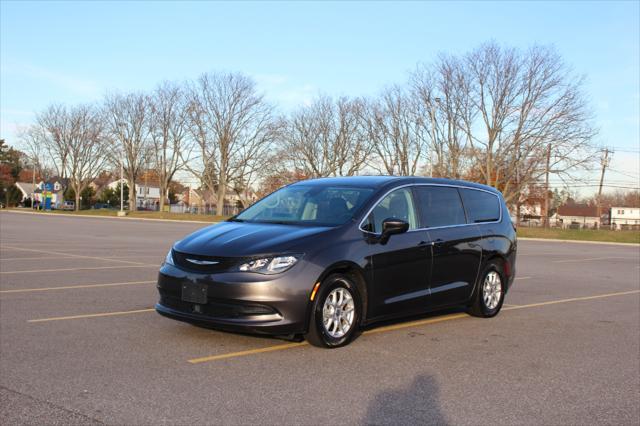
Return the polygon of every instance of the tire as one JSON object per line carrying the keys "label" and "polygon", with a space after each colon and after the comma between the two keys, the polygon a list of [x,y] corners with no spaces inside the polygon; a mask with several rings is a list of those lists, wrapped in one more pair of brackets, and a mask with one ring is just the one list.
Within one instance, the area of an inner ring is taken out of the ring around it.
{"label": "tire", "polygon": [[[494,261],[490,261],[485,267],[480,275],[472,301],[467,313],[473,316],[488,318],[496,316],[500,311],[504,301],[505,293],[505,283],[503,271],[501,263]],[[499,296],[496,292],[496,289],[499,289]]]}
{"label": "tire", "polygon": [[[341,274],[332,274],[323,281],[312,306],[309,323],[309,328],[304,337],[313,346],[328,348],[336,348],[348,344],[356,335],[361,316],[361,300],[355,285],[348,276]],[[329,318],[325,318],[325,310]]]}

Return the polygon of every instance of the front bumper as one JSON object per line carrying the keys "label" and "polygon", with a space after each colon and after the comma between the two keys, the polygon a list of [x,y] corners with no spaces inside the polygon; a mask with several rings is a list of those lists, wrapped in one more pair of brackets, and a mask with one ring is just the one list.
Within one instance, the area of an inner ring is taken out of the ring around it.
{"label": "front bumper", "polygon": [[[159,273],[157,287],[161,298],[155,307],[159,314],[173,319],[224,330],[276,335],[288,335],[306,332],[310,294],[317,274],[313,265],[299,263],[285,273],[274,275],[263,275],[255,273],[231,272],[208,274],[186,271],[169,264],[163,265]],[[191,283],[205,285],[207,289],[207,303],[199,304],[181,300],[182,285]]]}

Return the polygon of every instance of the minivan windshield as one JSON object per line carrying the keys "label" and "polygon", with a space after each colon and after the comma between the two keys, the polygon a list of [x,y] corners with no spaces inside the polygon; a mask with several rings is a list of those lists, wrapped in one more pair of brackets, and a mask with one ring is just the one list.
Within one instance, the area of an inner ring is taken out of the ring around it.
{"label": "minivan windshield", "polygon": [[238,215],[231,219],[232,221],[249,222],[291,224],[317,226],[335,226],[343,224],[353,218],[360,208],[372,194],[375,190],[367,188],[308,185],[292,185],[279,190],[259,201]]}

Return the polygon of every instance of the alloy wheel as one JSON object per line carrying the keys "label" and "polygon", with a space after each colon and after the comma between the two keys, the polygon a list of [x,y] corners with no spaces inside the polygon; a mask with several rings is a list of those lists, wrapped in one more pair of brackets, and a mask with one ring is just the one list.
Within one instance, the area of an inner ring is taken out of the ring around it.
{"label": "alloy wheel", "polygon": [[495,271],[490,271],[486,276],[484,280],[483,287],[483,300],[486,307],[491,310],[495,309],[498,305],[500,301],[502,293],[502,287],[500,275]]}
{"label": "alloy wheel", "polygon": [[333,338],[340,338],[346,335],[352,328],[355,316],[355,304],[352,296],[348,289],[343,287],[339,287],[332,290],[326,298],[323,307],[323,325],[326,332]]}

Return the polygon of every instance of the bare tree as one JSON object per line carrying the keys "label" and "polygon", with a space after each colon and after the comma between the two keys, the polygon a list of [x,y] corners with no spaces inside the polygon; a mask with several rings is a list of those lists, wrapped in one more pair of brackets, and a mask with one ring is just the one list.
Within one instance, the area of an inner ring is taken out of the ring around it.
{"label": "bare tree", "polygon": [[377,170],[392,175],[415,175],[427,157],[428,140],[425,134],[425,120],[420,115],[416,104],[405,88],[398,86],[394,86],[383,91],[379,97],[369,102],[365,116],[366,118],[367,134],[372,143],[375,161],[370,163],[370,166]]}
{"label": "bare tree", "polygon": [[129,207],[132,212],[136,209],[136,181],[141,173],[150,153],[149,144],[149,99],[147,95],[140,93],[132,93],[128,94],[112,94],[107,96],[104,103],[103,115],[105,122],[106,133],[112,140],[116,141],[116,145],[112,147],[111,155],[115,164],[123,163],[125,177],[128,182],[130,195],[129,200]]}
{"label": "bare tree", "polygon": [[266,155],[276,139],[278,127],[274,119],[273,110],[257,92],[254,82],[246,76],[236,73],[209,73],[201,76],[191,87],[189,93],[189,114],[190,132],[195,143],[198,154],[198,165],[190,164],[189,169],[201,179],[205,187],[217,193],[217,214],[224,214],[224,202],[228,189],[237,186],[244,187],[250,184],[249,180],[270,158]]}
{"label": "bare tree", "polygon": [[80,210],[80,203],[81,193],[100,172],[107,161],[107,146],[104,139],[103,130],[103,123],[99,114],[92,106],[80,105],[70,110],[67,118],[70,128],[68,143],[68,157],[67,166],[70,185],[75,194],[75,207],[76,211]]}
{"label": "bare tree", "polygon": [[72,130],[69,121],[69,115],[66,107],[58,104],[49,106],[43,111],[36,115],[36,121],[31,136],[34,142],[37,139],[48,155],[49,161],[53,166],[58,176],[63,179],[67,177],[66,175],[69,152],[69,142]]}
{"label": "bare tree", "polygon": [[[591,117],[581,90],[583,79],[573,76],[554,51],[543,47],[534,47],[523,53],[489,44],[481,47],[468,57],[467,62],[473,79],[474,101],[480,113],[484,127],[484,138],[472,137],[473,144],[484,146],[485,153],[479,157],[484,166],[480,170],[486,183],[500,188],[508,201],[516,197],[524,186],[539,180],[546,172],[566,179],[574,171],[591,162],[594,157],[589,143],[596,133],[591,124]],[[466,133],[472,134],[471,127],[466,127]]]}
{"label": "bare tree", "polygon": [[547,172],[563,179],[569,179],[573,172],[590,163],[594,159],[590,143],[595,133],[586,101],[582,93],[582,79],[575,76],[552,49],[536,46],[526,51],[504,48],[494,43],[487,43],[468,54],[458,57],[441,57],[433,68],[422,67],[413,77],[413,86],[422,106],[421,115],[431,123],[430,141],[438,157],[438,164],[455,165],[448,173],[500,188],[507,201],[517,202],[523,189],[539,181]]}
{"label": "bare tree", "polygon": [[363,100],[340,98],[334,102],[331,98],[324,96],[319,98],[312,105],[302,107],[292,114],[286,125],[284,135],[286,157],[294,170],[298,170],[304,175],[310,177],[343,176],[350,176],[358,173],[365,166],[371,147],[365,131],[363,116],[364,108]]}
{"label": "bare tree", "polygon": [[176,173],[184,167],[185,163],[189,160],[191,149],[188,143],[188,127],[187,104],[183,89],[177,84],[165,82],[156,88],[150,99],[149,131],[151,142],[151,155],[153,168],[159,178],[160,194],[160,211],[164,211],[165,202],[168,198],[169,186]]}
{"label": "bare tree", "polygon": [[442,56],[434,66],[427,66],[419,67],[412,75],[410,81],[410,94],[413,98],[415,103],[415,111],[420,117],[418,121],[419,135],[428,141],[430,165],[430,175],[438,177],[446,177],[458,179],[463,176],[468,165],[468,139],[462,129],[462,125],[465,121],[471,121],[474,113],[464,78],[460,73],[459,59],[454,57]]}
{"label": "bare tree", "polygon": [[43,140],[43,131],[36,123],[19,129],[18,136],[21,148],[28,158],[32,168],[33,173],[32,178],[33,182],[33,186],[32,190],[35,190],[36,176],[37,175],[43,178],[48,177],[51,173],[47,159],[48,157],[45,143]]}

